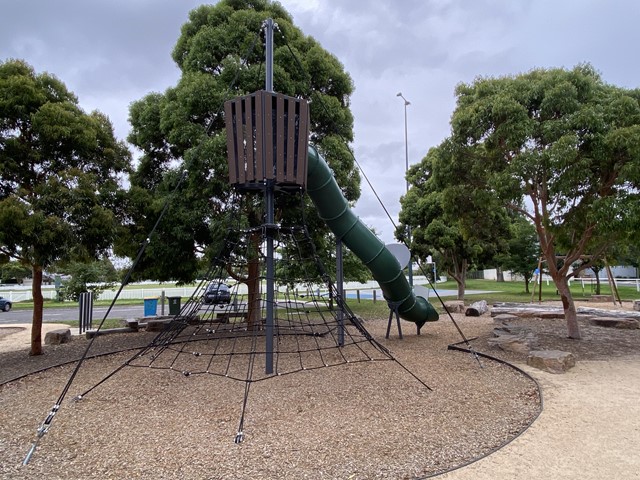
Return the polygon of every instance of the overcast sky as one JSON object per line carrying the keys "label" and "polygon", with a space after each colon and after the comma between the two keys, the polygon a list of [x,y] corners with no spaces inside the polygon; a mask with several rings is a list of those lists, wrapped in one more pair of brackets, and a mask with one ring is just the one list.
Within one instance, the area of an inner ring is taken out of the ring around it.
{"label": "overcast sky", "polygon": [[[472,82],[475,77],[516,74],[540,67],[570,67],[589,61],[609,83],[634,89],[640,85],[640,65],[637,52],[640,41],[640,3],[636,0],[281,0],[299,28],[316,39],[342,62],[356,84],[351,106],[355,119],[355,152],[359,162],[395,220],[399,209],[399,199],[405,190],[404,104],[395,94],[402,92],[407,99],[409,163],[419,163],[430,147],[438,145],[449,133],[449,120],[455,105],[454,88],[459,82]],[[85,110],[98,109],[109,116],[120,139],[125,139],[129,131],[127,106],[152,91],[162,92],[177,82],[180,73],[169,55],[191,10],[204,2],[193,0],[0,0],[0,59],[22,58],[40,72],[45,70],[58,76],[78,97]],[[375,228],[385,242],[393,242],[393,227],[364,181],[362,195],[356,209],[362,220]]]}

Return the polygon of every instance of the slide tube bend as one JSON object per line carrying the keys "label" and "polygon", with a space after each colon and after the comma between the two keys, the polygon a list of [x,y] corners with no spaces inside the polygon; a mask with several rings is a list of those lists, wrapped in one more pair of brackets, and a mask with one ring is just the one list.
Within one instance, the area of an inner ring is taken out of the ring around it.
{"label": "slide tube bend", "polygon": [[320,217],[337,237],[359,258],[370,271],[382,290],[385,299],[390,306],[397,305],[399,314],[402,319],[416,323],[419,327],[428,322],[438,320],[438,313],[425,297],[415,295],[413,289],[409,284],[398,261],[385,245],[351,210],[327,163],[313,146],[309,146],[308,155],[307,192],[315,205]]}

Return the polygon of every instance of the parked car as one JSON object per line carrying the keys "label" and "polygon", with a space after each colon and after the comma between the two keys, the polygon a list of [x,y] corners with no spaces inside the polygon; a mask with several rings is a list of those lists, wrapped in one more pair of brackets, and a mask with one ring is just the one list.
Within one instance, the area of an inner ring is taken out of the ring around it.
{"label": "parked car", "polygon": [[0,311],[2,311],[6,312],[10,311],[12,307],[12,303],[9,300],[2,297],[0,297]]}
{"label": "parked car", "polygon": [[207,289],[204,295],[203,302],[206,304],[212,304],[216,305],[223,304],[229,304],[231,300],[231,292],[229,288],[226,284],[222,283],[213,283],[207,287]]}

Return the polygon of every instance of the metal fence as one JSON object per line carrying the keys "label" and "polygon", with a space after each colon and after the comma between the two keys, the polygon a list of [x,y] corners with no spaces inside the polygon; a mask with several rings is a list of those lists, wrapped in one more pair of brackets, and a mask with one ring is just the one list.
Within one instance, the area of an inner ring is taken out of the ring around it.
{"label": "metal fence", "polygon": [[[171,287],[160,287],[146,288],[142,284],[139,288],[128,288],[122,290],[119,299],[138,299],[142,300],[146,298],[161,297],[164,291],[165,297],[177,296],[188,299],[196,291],[197,286]],[[0,287],[0,295],[14,303],[32,300],[31,286],[20,287],[22,286],[10,285],[12,286]],[[365,283],[351,282],[345,282],[344,290],[352,294],[358,291],[368,292],[362,298],[371,298],[373,290],[379,290],[379,286],[373,280]],[[640,278],[618,278],[614,280],[617,286],[630,286],[635,287],[636,291],[640,293]],[[588,288],[594,288],[596,280],[591,278],[572,279],[571,283],[578,282],[584,290]],[[55,300],[58,296],[54,286],[43,286],[42,292],[45,299]],[[94,297],[94,301],[101,300],[112,300],[116,294],[117,290],[107,290]],[[426,284],[426,279],[422,276],[414,276],[414,283],[418,285]],[[606,277],[600,279],[601,286],[608,288],[608,282]],[[552,284],[551,278],[543,274],[543,283]],[[246,287],[242,286],[237,293],[246,293]],[[378,291],[376,296],[382,300],[382,293]],[[277,290],[286,291],[285,287]],[[298,293],[304,294],[302,290]]]}
{"label": "metal fence", "polygon": [[[164,290],[165,296],[173,296],[190,297],[197,287],[191,286],[189,287],[174,287],[142,288],[123,289],[118,299],[142,299],[150,297],[160,297]],[[18,287],[14,285],[6,288],[0,287],[0,296],[9,300],[14,303],[24,301],[32,301],[32,294],[31,287]],[[43,299],[53,300],[57,299],[57,293],[54,287],[42,287]],[[115,296],[118,290],[106,290],[95,296],[94,300],[112,300]]]}

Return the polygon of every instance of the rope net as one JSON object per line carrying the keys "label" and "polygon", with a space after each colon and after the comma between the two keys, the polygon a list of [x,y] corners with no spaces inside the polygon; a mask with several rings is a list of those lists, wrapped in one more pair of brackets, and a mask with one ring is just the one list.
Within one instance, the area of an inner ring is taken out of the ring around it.
{"label": "rope net", "polygon": [[[228,232],[220,255],[213,260],[210,272],[174,318],[170,320],[152,342],[118,368],[112,375],[126,367],[170,370],[186,376],[201,375],[214,375],[245,383],[242,411],[235,440],[238,444],[244,439],[243,428],[246,408],[252,383],[291,373],[353,363],[391,360],[397,362],[390,352],[370,335],[360,320],[348,307],[327,274],[318,256],[306,226],[294,227],[271,226],[269,233],[274,243],[274,294],[272,303],[266,300],[266,278],[262,260],[265,254],[267,230],[263,227]],[[267,333],[268,310],[273,318],[273,336],[270,342]]]}
{"label": "rope net", "polygon": [[[174,370],[187,376],[205,374],[217,375],[240,381],[252,382],[278,375],[349,363],[393,359],[388,350],[373,339],[361,322],[348,307],[326,275],[305,227],[279,228],[273,231],[275,251],[275,294],[272,304],[274,332],[273,349],[273,371],[267,374],[265,360],[267,354],[265,330],[268,304],[265,293],[266,278],[260,261],[265,249],[265,228],[244,230],[228,236],[222,251],[228,254],[215,258],[210,278],[201,284],[176,317],[172,319],[151,343],[128,362],[128,366]],[[228,282],[230,272],[242,281]],[[292,268],[316,264],[317,268]]]}

